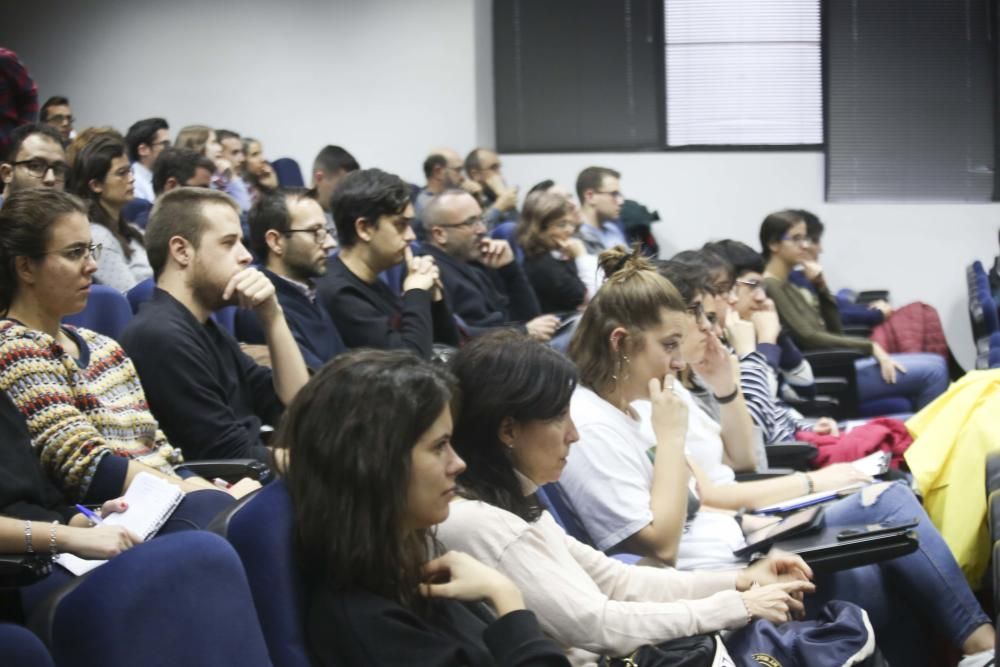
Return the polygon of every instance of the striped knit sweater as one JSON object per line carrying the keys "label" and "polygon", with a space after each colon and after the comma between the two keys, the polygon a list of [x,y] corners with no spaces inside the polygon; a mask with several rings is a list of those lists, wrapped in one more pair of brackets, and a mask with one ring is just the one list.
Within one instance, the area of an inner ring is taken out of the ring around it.
{"label": "striped knit sweater", "polygon": [[183,461],[179,451],[169,445],[150,411],[134,366],[117,342],[90,330],[74,330],[88,349],[81,350],[80,359],[87,362],[84,368],[51,336],[11,320],[2,320],[0,324],[0,389],[6,392],[26,420],[32,443],[46,472],[72,501],[85,497],[100,460],[108,454],[137,460],[171,475],[171,466]]}

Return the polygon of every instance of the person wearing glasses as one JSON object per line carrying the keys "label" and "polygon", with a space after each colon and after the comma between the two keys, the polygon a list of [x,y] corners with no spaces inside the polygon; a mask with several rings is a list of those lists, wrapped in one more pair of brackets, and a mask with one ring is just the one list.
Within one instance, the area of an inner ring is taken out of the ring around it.
{"label": "person wearing glasses", "polygon": [[474,148],[465,158],[464,165],[470,184],[462,187],[473,189],[472,182],[480,187],[474,194],[485,211],[484,216],[490,230],[505,221],[518,221],[517,204],[518,192],[517,187],[510,187],[505,183],[502,173],[502,165],[495,151],[484,148]]}
{"label": "person wearing glasses", "polygon": [[580,203],[580,211],[583,222],[577,233],[583,241],[588,254],[596,255],[602,251],[620,245],[628,245],[623,231],[617,222],[620,217],[624,197],[620,189],[620,173],[610,168],[592,166],[581,171],[576,182],[576,190]]}
{"label": "person wearing glasses", "polygon": [[422,218],[423,211],[433,198],[447,190],[462,188],[477,198],[481,190],[481,186],[470,179],[466,179],[463,173],[463,161],[457,152],[452,149],[441,147],[433,150],[423,163],[423,170],[426,180],[426,184],[417,194],[414,200],[415,213],[418,218]]}
{"label": "person wearing glasses", "polygon": [[44,102],[39,112],[39,118],[40,122],[47,124],[54,128],[60,133],[62,143],[65,147],[74,138],[73,126],[75,119],[72,113],[69,100],[63,96],[53,96]]}
{"label": "person wearing glasses", "polygon": [[[314,372],[346,348],[327,311],[317,302],[315,280],[327,272],[328,255],[337,246],[322,209],[305,188],[287,188],[263,196],[251,209],[248,217],[251,250],[264,266],[263,273],[274,285],[277,297],[307,366]],[[245,311],[237,313],[236,333],[239,340],[251,344],[264,344],[266,339],[257,319]]]}
{"label": "person wearing glasses", "polygon": [[[434,343],[458,346],[459,336],[451,312],[445,299],[438,266],[432,256],[413,256],[410,244],[416,239],[412,227],[414,214],[409,185],[397,176],[377,169],[365,169],[347,173],[333,192],[330,205],[336,227],[340,252],[330,260],[328,273],[318,280],[318,298],[339,330],[348,348],[367,347],[382,349],[409,349],[424,358],[431,358]],[[405,261],[405,274],[400,287],[390,287],[388,276],[379,275],[401,266]]]}
{"label": "person wearing glasses", "polygon": [[152,203],[155,198],[152,182],[153,176],[152,170],[157,158],[164,149],[170,147],[169,126],[163,118],[147,118],[136,122],[129,128],[125,138],[131,162],[134,179],[135,197]]}
{"label": "person wearing glasses", "polygon": [[453,312],[461,318],[469,334],[477,336],[499,327],[513,326],[541,341],[550,341],[560,322],[556,315],[542,314],[536,296],[521,267],[515,260],[512,248],[506,241],[488,238],[482,210],[475,198],[465,190],[451,189],[439,194],[430,201],[424,210],[422,222],[427,236],[424,246],[426,253],[434,258],[439,269],[447,300]]}
{"label": "person wearing glasses", "polygon": [[539,191],[531,194],[526,198],[517,232],[517,241],[524,253],[523,268],[537,296],[542,311],[563,315],[575,312],[583,307],[588,297],[588,289],[579,274],[577,259],[587,253],[581,240],[573,237],[575,230],[580,226],[578,211],[571,201],[558,193]]}
{"label": "person wearing glasses", "polygon": [[798,345],[804,350],[845,347],[871,356],[856,361],[858,400],[865,401],[891,396],[908,397],[916,411],[928,404],[947,389],[949,382],[948,364],[941,355],[924,353],[890,354],[878,343],[863,337],[843,334],[837,303],[827,286],[823,274],[807,275],[816,290],[812,296],[788,280],[793,268],[808,261],[810,240],[805,221],[799,213],[785,210],[768,215],[762,223],[759,236],[766,265],[763,280],[767,294],[774,302],[783,324],[788,328]]}
{"label": "person wearing glasses", "polygon": [[[0,165],[0,180],[8,197],[18,190],[41,187],[62,191],[70,170],[59,133],[48,125],[39,123],[31,123],[17,128],[10,134],[8,154]],[[0,205],[4,201],[0,196]]]}
{"label": "person wearing glasses", "polygon": [[105,248],[94,279],[124,293],[140,282],[152,276],[152,269],[149,263],[141,230],[125,220],[123,209],[134,197],[134,177],[128,157],[127,145],[120,138],[107,134],[101,134],[85,145],[74,162],[71,181],[76,194],[87,202],[94,240]]}

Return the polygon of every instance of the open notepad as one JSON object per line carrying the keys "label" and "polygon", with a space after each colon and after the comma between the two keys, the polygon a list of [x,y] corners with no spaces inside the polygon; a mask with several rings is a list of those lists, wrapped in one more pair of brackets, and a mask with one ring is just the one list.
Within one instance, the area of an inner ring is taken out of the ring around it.
{"label": "open notepad", "polygon": [[[124,526],[144,540],[154,535],[166,521],[183,498],[184,494],[179,487],[149,473],[141,472],[134,478],[124,496],[128,509],[124,512],[112,514],[103,520],[105,524]],[[54,561],[76,575],[81,575],[106,562],[105,560],[87,560],[65,553],[57,556]]]}
{"label": "open notepad", "polygon": [[[818,492],[801,496],[756,509],[755,514],[780,514],[794,511],[839,498],[854,492],[864,487],[867,483],[859,482],[833,490]],[[887,452],[878,451],[852,462],[852,465],[865,474],[873,477],[887,471],[890,456]]]}

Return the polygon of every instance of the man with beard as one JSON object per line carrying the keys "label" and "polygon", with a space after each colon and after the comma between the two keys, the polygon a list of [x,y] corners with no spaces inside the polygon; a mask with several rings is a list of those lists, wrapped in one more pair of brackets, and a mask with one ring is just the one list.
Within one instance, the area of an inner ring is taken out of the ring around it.
{"label": "man with beard", "polygon": [[472,195],[463,190],[451,189],[437,195],[425,208],[423,223],[427,231],[426,253],[434,258],[439,269],[448,302],[454,313],[461,317],[471,335],[475,336],[500,327],[513,326],[539,340],[548,342],[559,325],[559,318],[553,315],[542,315],[537,298],[521,267],[515,262],[512,248],[506,241],[487,238],[482,210]]}
{"label": "man with beard", "polygon": [[[346,348],[337,330],[325,309],[316,302],[315,279],[327,273],[327,255],[336,245],[322,208],[306,188],[290,188],[263,196],[249,212],[250,242],[252,251],[264,264],[263,274],[273,283],[280,304],[307,366],[314,371]],[[237,339],[252,344],[265,344],[266,338],[257,318],[250,311],[238,311],[236,323]]]}
{"label": "man with beard", "polygon": [[[59,133],[48,125],[37,123],[30,123],[19,127],[12,132],[9,138],[8,155],[0,163],[0,189],[4,188],[7,196],[20,189],[43,187],[63,191],[69,168]],[[0,197],[1,205],[4,197]]]}
{"label": "man with beard", "polygon": [[482,190],[479,184],[465,178],[462,172],[463,168],[463,161],[455,150],[448,148],[434,148],[422,164],[427,184],[419,191],[414,201],[415,215],[420,218],[424,210],[431,200],[446,190],[460,188],[467,190],[474,196],[478,197]]}
{"label": "man with beard", "polygon": [[[182,448],[187,460],[254,457],[267,462],[270,454],[260,438],[261,424],[276,425],[281,413],[308,379],[308,372],[270,280],[251,265],[251,255],[243,245],[238,206],[230,196],[209,189],[184,187],[165,193],[155,204],[146,233],[146,246],[157,287],[151,300],[144,305],[122,334],[121,342],[137,368],[151,409],[171,443]],[[214,310],[233,304],[254,311],[264,331],[273,369],[260,366],[240,350],[238,343],[210,317]]]}

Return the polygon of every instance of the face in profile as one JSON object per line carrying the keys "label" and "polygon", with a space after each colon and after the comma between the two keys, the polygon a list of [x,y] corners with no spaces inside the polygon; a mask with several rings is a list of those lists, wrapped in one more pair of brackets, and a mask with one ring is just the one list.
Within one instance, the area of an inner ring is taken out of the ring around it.
{"label": "face in profile", "polygon": [[308,197],[286,198],[290,219],[288,232],[284,236],[284,251],[281,257],[286,270],[291,278],[304,282],[323,275],[326,271],[328,252],[336,246],[334,239],[327,231],[327,221],[322,209],[316,201]]}
{"label": "face in profile", "polygon": [[685,316],[685,323],[686,331],[680,351],[681,360],[685,365],[698,363],[705,358],[709,335],[713,335],[713,325],[709,318],[709,313],[715,311],[711,300],[706,300],[703,294],[698,293],[693,297],[688,312]]}
{"label": "face in profile", "polygon": [[91,251],[91,237],[89,221],[83,213],[76,212],[59,216],[52,225],[45,255],[36,259],[18,259],[29,264],[32,298],[50,312],[61,317],[79,312],[86,306],[93,274],[98,270],[96,260]]}
{"label": "face in profile", "polygon": [[580,438],[570,415],[568,403],[555,418],[510,423],[510,434],[501,434],[501,440],[508,440],[505,444],[510,446],[509,453],[513,467],[537,485],[541,486],[558,480],[566,464],[571,445]]}
{"label": "face in profile", "polygon": [[448,517],[450,502],[457,494],[457,477],[467,467],[451,446],[452,422],[450,408],[446,406],[425,433],[421,435],[411,450],[410,475],[406,495],[405,528],[409,530],[423,530],[442,522]]}
{"label": "face in profile", "polygon": [[200,242],[195,250],[191,270],[190,285],[197,299],[208,309],[213,310],[236,303],[236,295],[227,303],[222,298],[225,289],[232,277],[252,263],[252,256],[242,243],[242,230],[237,212],[228,205],[216,203],[203,204],[203,214],[206,220]]}
{"label": "face in profile", "polygon": [[412,224],[414,217],[414,207],[408,202],[402,213],[379,216],[377,224],[373,226],[365,225],[365,232],[368,236],[367,241],[373,260],[379,271],[392,267],[402,262],[405,257],[405,250],[416,237],[412,228]]}
{"label": "face in profile", "polygon": [[668,375],[673,376],[684,368],[684,361],[681,355],[681,346],[687,335],[688,316],[682,312],[661,309],[660,323],[638,334],[639,339],[629,345],[627,336],[622,342],[625,346],[625,353],[629,358],[627,369],[631,388],[629,400],[637,398],[648,398],[650,380],[654,378],[662,380]]}

